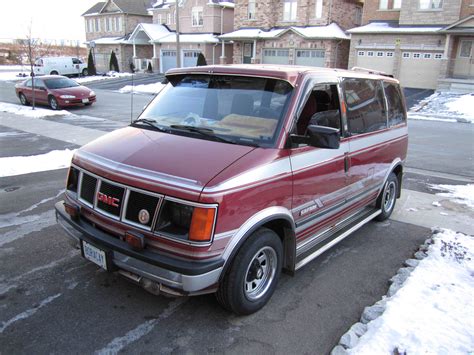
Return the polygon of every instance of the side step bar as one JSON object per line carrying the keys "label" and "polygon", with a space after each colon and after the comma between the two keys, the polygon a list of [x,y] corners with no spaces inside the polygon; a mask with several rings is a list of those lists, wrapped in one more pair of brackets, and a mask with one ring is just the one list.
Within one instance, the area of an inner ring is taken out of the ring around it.
{"label": "side step bar", "polygon": [[297,262],[295,266],[295,270],[299,269],[329,249],[333,246],[338,243],[370,221],[381,213],[381,209],[373,212],[368,215],[364,215],[357,223],[344,228],[334,235],[329,242],[321,246],[313,252]]}

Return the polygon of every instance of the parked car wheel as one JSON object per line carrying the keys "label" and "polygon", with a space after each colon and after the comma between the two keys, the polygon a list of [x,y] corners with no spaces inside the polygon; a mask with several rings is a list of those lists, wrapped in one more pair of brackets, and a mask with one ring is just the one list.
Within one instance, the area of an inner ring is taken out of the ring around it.
{"label": "parked car wheel", "polygon": [[26,97],[23,93],[20,93],[19,96],[20,101],[22,105],[28,106],[29,104],[29,103]]}
{"label": "parked car wheel", "polygon": [[89,75],[87,67],[86,69],[85,67],[82,71],[82,75],[84,76],[88,76]]}
{"label": "parked car wheel", "polygon": [[50,72],[50,75],[56,75],[60,74],[56,71],[54,70]]}
{"label": "parked car wheel", "polygon": [[56,110],[58,110],[60,108],[57,100],[54,96],[49,96],[49,97],[48,101],[51,108],[51,109]]}
{"label": "parked car wheel", "polygon": [[218,291],[216,295],[219,302],[223,307],[239,315],[245,315],[253,313],[262,308],[268,301],[272,295],[277,285],[281,273],[283,249],[281,240],[276,233],[269,229],[265,228],[261,228],[252,235],[242,246],[235,257],[230,268],[222,281]]}
{"label": "parked car wheel", "polygon": [[389,218],[392,213],[394,209],[397,197],[398,189],[398,180],[396,175],[392,172],[389,176],[385,184],[377,201],[377,208],[381,209],[381,213],[375,219],[378,221],[383,221]]}

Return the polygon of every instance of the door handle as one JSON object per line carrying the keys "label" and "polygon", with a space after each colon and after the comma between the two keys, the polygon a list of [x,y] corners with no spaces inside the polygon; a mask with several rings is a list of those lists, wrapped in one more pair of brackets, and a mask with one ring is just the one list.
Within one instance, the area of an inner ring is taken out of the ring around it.
{"label": "door handle", "polygon": [[345,173],[347,173],[350,167],[350,164],[349,157],[348,153],[344,153],[344,169]]}

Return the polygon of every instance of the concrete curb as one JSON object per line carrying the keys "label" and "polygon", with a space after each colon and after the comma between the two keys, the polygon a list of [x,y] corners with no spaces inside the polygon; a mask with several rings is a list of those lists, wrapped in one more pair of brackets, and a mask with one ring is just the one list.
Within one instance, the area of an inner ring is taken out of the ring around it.
{"label": "concrete curb", "polygon": [[361,336],[363,336],[367,331],[367,324],[378,318],[384,313],[387,301],[401,289],[405,282],[421,260],[427,257],[427,253],[429,246],[433,244],[433,236],[437,234],[440,230],[437,226],[436,228],[432,228],[432,235],[426,239],[424,243],[419,248],[412,258],[405,260],[404,267],[400,268],[394,276],[389,281],[390,286],[385,296],[373,305],[365,307],[363,311],[359,322],[353,324],[347,332],[342,335],[337,345],[332,350],[330,354],[333,355],[339,355],[348,354],[350,349],[356,346]]}

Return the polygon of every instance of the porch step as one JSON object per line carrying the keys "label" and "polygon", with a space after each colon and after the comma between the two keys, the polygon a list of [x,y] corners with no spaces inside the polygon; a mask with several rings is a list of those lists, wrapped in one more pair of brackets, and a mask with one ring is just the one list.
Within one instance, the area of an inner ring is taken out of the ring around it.
{"label": "porch step", "polygon": [[438,84],[437,91],[444,91],[464,93],[470,93],[474,92],[474,79],[464,79],[449,78],[443,79],[438,80]]}

